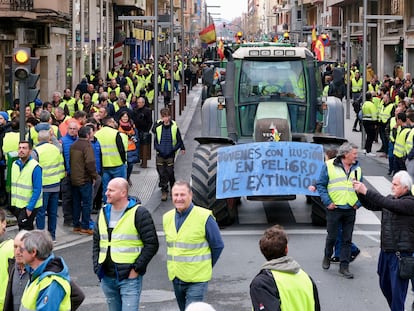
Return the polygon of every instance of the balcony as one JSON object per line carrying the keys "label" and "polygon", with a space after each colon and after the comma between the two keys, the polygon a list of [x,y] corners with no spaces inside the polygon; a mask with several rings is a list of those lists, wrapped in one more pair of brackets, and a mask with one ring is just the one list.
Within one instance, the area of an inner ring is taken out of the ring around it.
{"label": "balcony", "polygon": [[120,6],[132,7],[139,8],[145,11],[146,9],[146,1],[144,0],[113,0],[113,4]]}
{"label": "balcony", "polygon": [[34,0],[33,3],[33,9],[36,11],[44,11],[57,12],[67,14],[73,14],[70,11],[69,5],[69,1],[60,1],[40,0]]}
{"label": "balcony", "polygon": [[5,11],[3,10],[16,11],[29,11],[33,9],[33,0],[17,0],[19,1],[11,0],[0,0],[0,10]]}
{"label": "balcony", "polygon": [[37,16],[36,13],[32,12],[33,8],[33,0],[0,0],[0,18],[27,19],[36,19]]}
{"label": "balcony", "polygon": [[351,5],[358,5],[363,2],[352,0],[327,0],[327,4],[326,2],[327,7],[331,7],[329,6],[336,7],[341,7]]}

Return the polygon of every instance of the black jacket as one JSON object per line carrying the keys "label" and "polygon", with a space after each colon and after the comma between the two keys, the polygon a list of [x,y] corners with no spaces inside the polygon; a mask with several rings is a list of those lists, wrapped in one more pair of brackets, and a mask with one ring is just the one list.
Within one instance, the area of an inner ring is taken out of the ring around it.
{"label": "black jacket", "polygon": [[403,252],[414,252],[414,196],[409,193],[397,198],[391,195],[385,197],[373,190],[368,190],[366,195],[359,194],[360,201],[365,208],[374,211],[382,211],[381,226],[381,249],[386,252],[394,252],[398,251]]}
{"label": "black jacket", "polygon": [[[112,277],[117,277],[119,281],[127,279],[132,268],[140,275],[144,275],[146,272],[147,266],[151,259],[158,252],[159,244],[157,234],[151,215],[145,207],[140,206],[135,213],[135,226],[144,245],[139,256],[137,258],[134,264],[122,264],[114,263],[108,255],[104,263],[100,264],[98,263],[100,248],[99,218],[102,214],[100,213],[96,222],[93,238],[93,261],[94,271],[100,279],[105,275]],[[122,217],[125,217],[125,213],[134,206],[135,201],[132,201]],[[103,215],[106,215],[106,212],[108,205],[103,206]],[[108,223],[108,219],[106,219],[106,223]]]}
{"label": "black jacket", "polygon": [[133,118],[135,125],[136,128],[141,132],[149,132],[151,129],[153,123],[152,118],[152,112],[149,108],[144,106],[143,108],[137,108],[133,110],[132,118]]}

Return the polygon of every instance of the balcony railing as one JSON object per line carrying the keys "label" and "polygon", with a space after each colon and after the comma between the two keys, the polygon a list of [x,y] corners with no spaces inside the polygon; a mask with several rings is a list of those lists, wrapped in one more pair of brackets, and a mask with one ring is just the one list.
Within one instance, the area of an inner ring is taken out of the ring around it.
{"label": "balcony railing", "polygon": [[2,11],[6,10],[13,11],[29,11],[33,10],[33,0],[0,0],[0,10]]}

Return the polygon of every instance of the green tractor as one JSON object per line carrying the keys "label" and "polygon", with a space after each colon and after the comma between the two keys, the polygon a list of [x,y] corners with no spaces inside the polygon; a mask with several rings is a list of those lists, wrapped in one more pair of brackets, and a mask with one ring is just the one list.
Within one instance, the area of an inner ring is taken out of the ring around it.
{"label": "green tractor", "polygon": [[[242,44],[228,59],[224,87],[224,96],[206,98],[202,107],[202,136],[195,139],[200,143],[194,154],[192,170],[192,186],[194,203],[212,210],[218,222],[222,225],[229,225],[235,220],[239,198],[216,199],[216,181],[218,170],[218,152],[221,147],[234,146],[246,143],[258,143],[273,140],[289,142],[311,142],[323,145],[324,149],[339,145],[345,141],[344,134],[343,106],[341,101],[334,97],[322,98],[322,84],[319,64],[307,48],[277,43]],[[248,196],[249,200],[277,200],[296,199],[295,195],[275,195],[269,196]],[[318,215],[313,222],[318,222]]]}

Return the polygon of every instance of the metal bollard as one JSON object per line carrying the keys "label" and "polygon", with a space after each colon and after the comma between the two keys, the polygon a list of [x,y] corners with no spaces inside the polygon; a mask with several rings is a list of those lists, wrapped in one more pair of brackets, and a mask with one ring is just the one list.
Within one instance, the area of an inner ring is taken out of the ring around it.
{"label": "metal bollard", "polygon": [[181,89],[181,92],[179,94],[179,115],[181,116],[183,108],[183,89]]}
{"label": "metal bollard", "polygon": [[185,85],[184,84],[183,95],[184,93],[183,98],[183,110],[185,106],[186,106],[187,96],[187,86]]}
{"label": "metal bollard", "polygon": [[168,105],[169,111],[170,109],[171,117],[174,121],[175,119],[175,100],[172,100]]}

